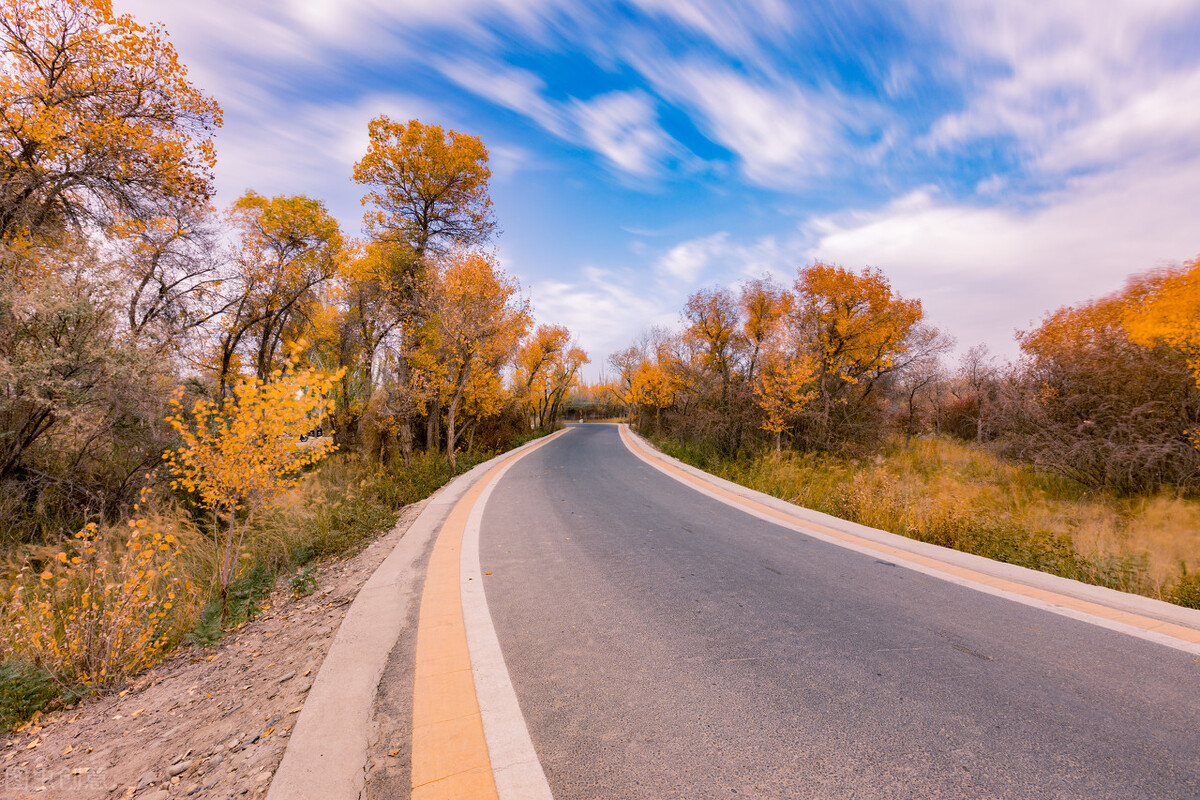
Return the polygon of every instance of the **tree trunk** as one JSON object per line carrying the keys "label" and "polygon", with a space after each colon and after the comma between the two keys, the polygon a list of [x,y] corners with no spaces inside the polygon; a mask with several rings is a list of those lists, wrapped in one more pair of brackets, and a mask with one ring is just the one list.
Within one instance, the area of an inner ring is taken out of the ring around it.
{"label": "tree trunk", "polygon": [[410,419],[406,418],[402,420],[397,433],[400,448],[404,461],[406,467],[410,467],[413,447],[413,437],[412,423]]}
{"label": "tree trunk", "polygon": [[457,408],[464,390],[465,385],[469,378],[471,362],[467,360],[464,364],[458,380],[456,390],[449,404],[447,419],[447,455],[452,472],[456,471],[456,462],[455,453],[457,436],[455,428],[455,419]]}

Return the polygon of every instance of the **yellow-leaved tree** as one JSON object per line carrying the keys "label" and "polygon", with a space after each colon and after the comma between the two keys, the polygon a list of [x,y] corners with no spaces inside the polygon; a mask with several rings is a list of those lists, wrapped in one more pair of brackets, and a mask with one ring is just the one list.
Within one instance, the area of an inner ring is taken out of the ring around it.
{"label": "yellow-leaved tree", "polygon": [[781,451],[782,435],[791,431],[799,414],[817,395],[814,379],[817,371],[815,362],[809,355],[784,346],[767,346],[760,353],[760,368],[754,384],[754,394],[765,417],[760,427],[774,435],[776,453]]}
{"label": "yellow-leaved tree", "polygon": [[517,399],[524,404],[535,426],[548,431],[555,422],[568,393],[577,385],[579,369],[589,361],[586,352],[571,343],[571,332],[562,325],[541,325],[518,347],[514,377]]}
{"label": "yellow-leaved tree", "polygon": [[906,299],[896,294],[881,271],[869,267],[858,273],[840,266],[818,262],[799,270],[794,284],[795,300],[791,322],[799,340],[807,342],[815,361],[817,389],[821,407],[812,430],[813,444],[822,448],[837,440],[873,436],[879,414],[873,403],[872,392],[882,377],[895,371],[899,365],[897,357],[907,351],[909,335],[923,316],[920,300]]}
{"label": "yellow-leaved tree", "polygon": [[367,153],[354,167],[354,180],[371,188],[361,202],[372,207],[365,216],[366,225],[382,238],[406,243],[421,258],[429,251],[442,252],[450,245],[477,246],[487,241],[495,226],[488,189],[490,175],[487,150],[478,137],[411,120],[401,124],[381,115],[369,123],[370,142]]}
{"label": "yellow-leaved tree", "polygon": [[1146,347],[1162,344],[1184,353],[1200,387],[1200,256],[1177,269],[1148,276],[1145,294],[1126,310],[1124,321],[1131,340]]}
{"label": "yellow-leaved tree", "polygon": [[288,327],[321,284],[334,278],[345,261],[345,243],[336,220],[328,214],[322,202],[303,196],[266,197],[250,191],[233,203],[228,218],[240,230],[236,279],[230,282],[228,305],[222,317],[215,368],[221,395],[235,378],[241,351],[261,382],[267,379],[278,363],[280,354],[286,349]]}
{"label": "yellow-leaved tree", "polygon": [[510,360],[519,340],[526,332],[532,320],[528,301],[519,295],[519,283],[501,270],[494,257],[477,251],[457,250],[446,256],[438,277],[437,290],[437,334],[435,340],[444,372],[441,395],[447,406],[447,452],[451,467],[455,467],[455,450],[460,432],[456,426],[456,418],[464,391],[473,372],[481,370],[498,370]]}
{"label": "yellow-leaved tree", "polygon": [[631,403],[636,406],[653,408],[655,412],[655,428],[659,428],[662,409],[671,407],[675,402],[675,394],[670,377],[659,364],[647,360],[641,362],[636,368],[631,379],[630,392]]}
{"label": "yellow-leaved tree", "polygon": [[128,15],[114,15],[110,0],[4,0],[0,7],[0,240],[10,247],[77,224],[109,224],[124,217],[150,218],[167,205],[201,205],[210,197],[215,154],[210,134],[221,121],[220,107],[191,84],[161,26],[141,26]]}
{"label": "yellow-leaved tree", "polygon": [[[217,560],[215,576],[223,601],[239,570],[241,547],[254,511],[275,501],[283,491],[296,485],[304,469],[315,464],[336,447],[329,438],[320,438],[302,443],[301,436],[310,432],[332,409],[332,391],[342,373],[290,369],[273,373],[267,382],[252,378],[240,382],[219,405],[203,398],[196,401],[188,417],[180,409],[167,419],[183,439],[180,447],[163,454],[176,478],[176,485],[198,495],[201,503],[213,512]],[[177,394],[174,405],[181,405]]]}

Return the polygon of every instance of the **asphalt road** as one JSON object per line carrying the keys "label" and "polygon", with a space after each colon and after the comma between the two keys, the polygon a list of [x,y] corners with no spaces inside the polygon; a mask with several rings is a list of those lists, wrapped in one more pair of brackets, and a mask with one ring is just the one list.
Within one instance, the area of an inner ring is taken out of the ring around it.
{"label": "asphalt road", "polygon": [[535,452],[514,466],[497,486],[484,513],[480,549],[488,602],[516,693],[555,798],[1119,798],[1200,798],[1200,660],[1192,655],[938,580],[756,519],[691,490],[641,462],[624,448],[614,426],[584,426]]}

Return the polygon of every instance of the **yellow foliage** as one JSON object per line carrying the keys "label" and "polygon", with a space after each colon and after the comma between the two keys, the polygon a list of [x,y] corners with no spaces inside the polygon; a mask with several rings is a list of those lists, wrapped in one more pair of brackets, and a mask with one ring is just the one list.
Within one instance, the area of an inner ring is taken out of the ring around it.
{"label": "yellow foliage", "polygon": [[189,621],[199,597],[176,568],[185,546],[169,530],[142,517],[128,521],[127,534],[120,546],[107,541],[117,530],[102,531],[93,523],[76,534],[73,542],[36,570],[26,563],[14,580],[3,608],[3,625],[0,631],[0,650],[5,658],[21,658],[42,667],[70,685],[109,686],[158,662],[179,639],[182,625]]}
{"label": "yellow foliage", "polygon": [[796,309],[798,327],[814,340],[822,375],[837,376],[847,384],[856,384],[891,368],[895,357],[906,350],[905,340],[913,326],[923,318],[920,300],[906,300],[894,294],[886,278],[880,271],[867,268],[858,274],[843,267],[818,263],[799,271],[795,284],[798,301]]}
{"label": "yellow foliage", "polygon": [[163,27],[138,25],[129,15],[114,16],[110,0],[6,0],[0,7],[0,48],[4,62],[0,74],[0,173],[5,176],[0,194],[0,239],[10,245],[83,219],[106,224],[172,204],[199,205],[209,198],[215,154],[210,132],[221,123],[220,107],[190,84]]}
{"label": "yellow foliage", "polygon": [[370,143],[367,154],[354,167],[354,181],[373,187],[363,199],[363,204],[375,207],[364,216],[369,228],[409,244],[419,257],[429,250],[441,251],[440,241],[469,246],[482,244],[494,228],[488,191],[488,152],[479,138],[415,120],[402,124],[381,116],[369,122]]}
{"label": "yellow foliage", "polygon": [[796,416],[813,399],[817,396],[817,392],[811,389],[816,368],[811,359],[806,357],[789,357],[779,353],[769,353],[764,359],[754,391],[765,417],[761,427],[768,432],[776,434],[777,450],[780,435],[791,430]]}
{"label": "yellow foliage", "polygon": [[630,403],[660,409],[672,406],[675,401],[675,394],[670,378],[658,364],[643,360],[638,366],[633,375],[629,392]]}
{"label": "yellow foliage", "polygon": [[[301,443],[300,438],[332,411],[332,392],[343,371],[332,373],[306,369],[284,373],[276,371],[268,383],[251,378],[235,386],[233,394],[219,405],[201,397],[193,406],[190,420],[179,410],[167,419],[184,441],[181,447],[163,454],[176,478],[176,485],[198,495],[203,504],[228,520],[224,534],[214,530],[218,556],[217,579],[223,593],[236,575],[236,554],[240,549],[241,535],[235,536],[239,511],[248,516],[258,507],[272,503],[282,492],[296,485],[303,470],[319,461],[336,447],[328,437]],[[179,395],[172,401],[179,407]]]}
{"label": "yellow foliage", "polygon": [[1200,257],[1184,264],[1182,268],[1167,273],[1151,276],[1140,303],[1127,309],[1123,319],[1132,342],[1149,347],[1160,343],[1185,353],[1200,387]]}
{"label": "yellow foliage", "polygon": [[571,332],[563,325],[539,325],[517,350],[514,380],[517,398],[526,408],[530,416],[537,419],[539,427],[548,428],[567,394],[578,384],[578,372],[582,365],[589,362],[587,354],[580,348],[571,346]]}

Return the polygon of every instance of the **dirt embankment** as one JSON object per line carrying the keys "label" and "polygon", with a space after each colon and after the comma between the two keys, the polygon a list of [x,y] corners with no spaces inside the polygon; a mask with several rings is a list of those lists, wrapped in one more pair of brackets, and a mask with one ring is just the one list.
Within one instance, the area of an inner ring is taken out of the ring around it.
{"label": "dirt embankment", "polygon": [[291,730],[343,617],[360,588],[389,553],[426,503],[408,505],[396,526],[355,557],[323,563],[315,571],[319,587],[311,596],[292,599],[284,580],[276,587],[261,615],[237,629],[212,650],[185,649],[144,674],[121,691],[42,718],[0,740],[0,798],[98,798],[255,798],[264,795],[284,752]]}

